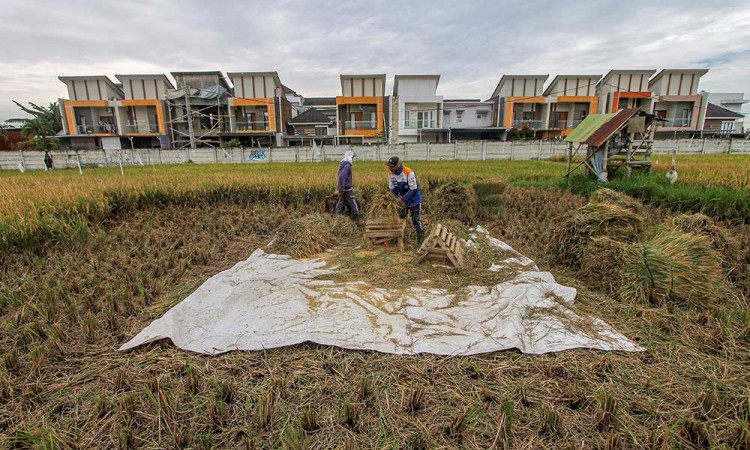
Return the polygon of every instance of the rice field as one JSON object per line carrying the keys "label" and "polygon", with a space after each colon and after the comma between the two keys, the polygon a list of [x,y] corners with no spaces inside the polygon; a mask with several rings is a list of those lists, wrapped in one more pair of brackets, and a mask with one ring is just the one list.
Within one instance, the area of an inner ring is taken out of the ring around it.
{"label": "rice field", "polygon": [[[127,168],[124,178],[117,169],[0,174],[0,416],[0,448],[134,448],[353,449],[357,448],[580,449],[750,448],[750,279],[750,225],[724,217],[693,192],[720,188],[729,206],[747,187],[750,157],[733,156],[678,157],[679,182],[694,202],[689,214],[681,214],[684,203],[661,203],[671,188],[662,181],[613,184],[616,191],[600,190],[589,198],[577,183],[559,183],[565,164],[552,162],[416,162],[412,164],[425,191],[425,206],[433,218],[451,218],[453,226],[478,222],[555,274],[560,282],[578,288],[577,310],[595,315],[647,348],[647,352],[630,354],[580,350],[537,356],[508,351],[468,357],[399,356],[305,344],[262,352],[234,352],[211,358],[180,351],[165,341],[123,354],[115,349],[217,272],[228,268],[282,233],[289,239],[288,251],[303,254],[318,251],[345,235],[349,246],[362,245],[356,227],[325,215],[334,199],[336,164],[192,165]],[[365,207],[386,190],[386,171],[379,163],[355,163],[354,186]],[[369,266],[383,260],[384,269],[366,274],[371,283],[392,278],[392,265],[409,263],[384,251],[368,259]],[[356,274],[357,257],[348,256],[346,277]],[[672,162],[661,157],[656,170],[665,171]],[[397,281],[408,285],[408,270]],[[451,196],[437,202],[435,192]],[[321,240],[308,239],[313,228]]]}

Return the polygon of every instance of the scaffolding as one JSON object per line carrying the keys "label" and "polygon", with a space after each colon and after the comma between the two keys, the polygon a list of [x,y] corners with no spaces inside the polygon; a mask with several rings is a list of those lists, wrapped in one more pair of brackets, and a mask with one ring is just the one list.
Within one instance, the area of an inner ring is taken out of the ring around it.
{"label": "scaffolding", "polygon": [[168,92],[165,98],[167,106],[167,127],[174,148],[187,148],[208,147],[215,148],[220,146],[220,133],[227,132],[229,128],[228,92],[219,85],[208,89],[197,89],[185,86]]}

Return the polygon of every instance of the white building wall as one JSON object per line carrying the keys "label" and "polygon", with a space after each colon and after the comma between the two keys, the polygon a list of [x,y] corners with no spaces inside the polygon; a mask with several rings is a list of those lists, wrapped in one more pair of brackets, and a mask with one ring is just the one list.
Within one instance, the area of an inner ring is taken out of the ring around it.
{"label": "white building wall", "polygon": [[[443,127],[462,128],[485,127],[493,126],[492,104],[483,102],[472,104],[454,104],[444,103]],[[458,110],[463,110],[461,117],[461,122],[458,122]],[[486,112],[486,114],[481,114],[478,112]]]}

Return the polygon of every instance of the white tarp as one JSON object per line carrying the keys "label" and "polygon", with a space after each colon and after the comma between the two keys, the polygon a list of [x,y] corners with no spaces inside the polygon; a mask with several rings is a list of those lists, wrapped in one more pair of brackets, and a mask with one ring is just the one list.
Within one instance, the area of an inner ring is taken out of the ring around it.
{"label": "white tarp", "polygon": [[128,350],[145,343],[168,338],[179,348],[205,354],[217,354],[234,350],[260,350],[297,344],[308,341],[350,349],[372,350],[397,354],[431,353],[443,355],[467,355],[516,348],[525,353],[539,354],[577,348],[591,348],[605,350],[638,351],[642,349],[599,319],[578,315],[570,308],[576,295],[576,289],[558,284],[550,273],[539,271],[534,263],[501,241],[491,238],[492,244],[510,251],[514,256],[492,267],[494,271],[511,264],[519,270],[514,279],[491,287],[473,286],[458,294],[450,294],[442,290],[409,287],[399,290],[376,287],[364,282],[335,282],[325,278],[332,273],[321,260],[298,260],[257,250],[246,260],[212,277],[188,297],[123,345],[119,350]]}

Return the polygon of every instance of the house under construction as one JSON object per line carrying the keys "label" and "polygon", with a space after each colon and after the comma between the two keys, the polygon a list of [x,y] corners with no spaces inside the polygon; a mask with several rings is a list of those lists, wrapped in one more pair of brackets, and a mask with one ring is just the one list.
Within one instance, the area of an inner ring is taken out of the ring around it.
{"label": "house under construction", "polygon": [[219,147],[220,143],[220,134],[229,131],[230,126],[228,100],[232,93],[232,89],[220,71],[210,71],[206,72],[171,72],[176,82],[176,89],[168,90],[165,97],[168,112],[167,127],[174,148]]}

